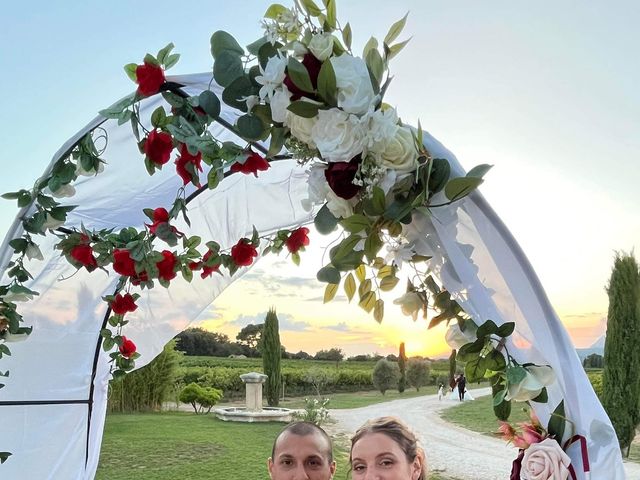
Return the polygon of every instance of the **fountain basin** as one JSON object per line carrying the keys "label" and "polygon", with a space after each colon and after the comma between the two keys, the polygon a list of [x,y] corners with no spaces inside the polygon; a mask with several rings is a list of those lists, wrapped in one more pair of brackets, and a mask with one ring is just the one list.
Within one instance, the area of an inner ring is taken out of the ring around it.
{"label": "fountain basin", "polygon": [[250,410],[245,407],[223,407],[213,410],[216,417],[224,421],[249,422],[247,423],[258,422],[291,422],[295,411],[287,408],[271,407],[265,407],[260,410]]}

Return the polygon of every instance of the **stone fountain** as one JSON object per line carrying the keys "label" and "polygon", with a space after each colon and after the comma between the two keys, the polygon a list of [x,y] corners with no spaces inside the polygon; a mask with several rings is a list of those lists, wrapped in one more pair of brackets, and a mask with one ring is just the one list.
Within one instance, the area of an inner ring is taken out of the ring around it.
{"label": "stone fountain", "polygon": [[251,372],[240,376],[246,387],[246,400],[245,407],[221,407],[214,410],[214,414],[220,419],[226,421],[251,422],[268,422],[273,421],[290,422],[292,419],[293,410],[276,407],[262,407],[263,393],[263,385],[269,376],[255,372]]}

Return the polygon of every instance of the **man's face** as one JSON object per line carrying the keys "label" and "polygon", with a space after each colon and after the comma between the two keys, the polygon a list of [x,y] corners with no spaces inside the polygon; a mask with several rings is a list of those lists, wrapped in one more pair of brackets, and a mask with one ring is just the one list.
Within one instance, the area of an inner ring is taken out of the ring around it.
{"label": "man's face", "polygon": [[329,462],[329,451],[330,447],[322,436],[317,433],[301,436],[285,432],[277,441],[273,458],[269,458],[268,463],[269,474],[272,480],[331,480],[335,471],[335,462]]}

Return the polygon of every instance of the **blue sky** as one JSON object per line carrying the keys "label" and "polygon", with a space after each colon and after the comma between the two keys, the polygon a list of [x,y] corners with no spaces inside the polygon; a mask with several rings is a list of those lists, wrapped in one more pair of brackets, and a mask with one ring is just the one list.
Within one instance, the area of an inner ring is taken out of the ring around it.
{"label": "blue sky", "polygon": [[[387,97],[407,123],[415,123],[419,117],[423,126],[453,151],[467,168],[479,163],[495,164],[482,190],[524,248],[577,345],[587,345],[602,331],[607,302],[604,290],[615,250],[639,249],[640,154],[640,65],[638,61],[640,6],[634,1],[598,2],[566,1],[396,1],[338,1],[338,16],[352,25],[356,50],[372,35],[382,39],[391,23],[410,11],[404,37],[413,36],[410,44],[391,64],[395,77]],[[210,70],[209,35],[221,28],[234,34],[243,45],[260,37],[259,19],[270,2],[170,1],[117,1],[105,2],[16,2],[3,6],[3,28],[0,32],[0,87],[4,93],[0,149],[0,192],[31,186],[60,145],[103,108],[134,89],[121,67],[130,62],[139,62],[147,51],[155,52],[172,40],[182,57],[172,73],[200,72]],[[370,349],[391,350],[393,345],[379,340],[386,335],[367,317],[355,317],[352,338],[343,341],[357,351]],[[265,312],[270,304],[267,297],[248,312],[229,311],[213,326],[231,331],[232,322]],[[0,232],[6,232],[16,211],[8,202],[0,204]],[[300,324],[291,328],[291,342],[306,345]],[[233,289],[258,280],[247,278],[222,296],[221,303],[232,305]],[[318,319],[318,324],[339,325],[354,313],[350,309],[344,318]],[[302,317],[299,307],[286,304],[290,318]],[[312,274],[301,269],[301,283]]]}

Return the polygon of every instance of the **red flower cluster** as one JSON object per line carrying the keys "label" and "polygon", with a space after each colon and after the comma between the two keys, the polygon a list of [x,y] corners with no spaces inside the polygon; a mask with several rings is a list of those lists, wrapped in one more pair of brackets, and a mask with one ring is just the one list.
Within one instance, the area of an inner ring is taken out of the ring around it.
{"label": "red flower cluster", "polygon": [[122,343],[119,350],[123,357],[129,358],[136,353],[136,346],[134,342],[129,339],[124,335],[122,338]]}
{"label": "red flower cluster", "polygon": [[165,249],[162,253],[164,259],[156,264],[159,271],[158,278],[169,281],[176,277],[175,267],[176,263],[176,256],[171,252]]}
{"label": "red flower cluster", "polygon": [[155,65],[151,63],[145,62],[143,65],[138,65],[136,69],[136,82],[138,85],[137,93],[143,96],[150,96],[159,92],[160,88],[165,81],[164,71],[159,65]]}
{"label": "red flower cluster", "polygon": [[151,233],[155,234],[157,229],[161,224],[169,222],[169,215],[168,211],[164,208],[156,208],[153,212],[153,224],[148,226]]}
{"label": "red flower cluster", "polygon": [[172,138],[169,133],[158,131],[154,129],[148,135],[144,142],[143,150],[149,160],[154,164],[158,166],[161,166],[165,164],[169,161],[172,151],[174,147]]}
{"label": "red flower cluster", "polygon": [[135,262],[130,256],[129,250],[123,249],[115,249],[113,253],[113,268],[115,272],[123,276],[128,276],[133,277],[137,276],[135,268]]}
{"label": "red flower cluster", "polygon": [[285,242],[288,250],[292,253],[296,253],[302,248],[309,245],[310,242],[308,237],[309,229],[305,227],[300,227],[292,232]]}
{"label": "red flower cluster", "polygon": [[257,171],[266,171],[270,166],[269,162],[263,157],[257,153],[252,152],[247,158],[244,163],[236,162],[231,166],[230,171],[234,173],[239,172],[245,174],[253,174],[257,177]]}
{"label": "red flower cluster", "polygon": [[219,271],[220,265],[210,266],[206,266],[205,264],[213,254],[213,251],[209,250],[203,257],[201,262],[193,262],[189,263],[189,268],[192,270],[200,270],[202,267],[201,278],[203,279],[211,276],[215,272]]}
{"label": "red flower cluster", "polygon": [[90,239],[86,234],[81,234],[80,243],[72,248],[69,253],[72,258],[77,262],[83,266],[87,268],[88,271],[92,271],[98,266],[97,261],[93,254],[93,250],[90,244]]}
{"label": "red flower cluster", "polygon": [[112,310],[115,314],[119,315],[123,315],[129,312],[133,312],[138,308],[132,295],[128,293],[124,295],[118,293],[110,304]]}
{"label": "red flower cluster", "polygon": [[195,155],[190,154],[185,144],[180,144],[180,154],[175,162],[177,174],[182,178],[184,185],[186,185],[195,180],[195,184],[199,186],[198,171],[202,172],[202,167],[201,165],[202,155],[200,151]]}
{"label": "red flower cluster", "polygon": [[239,240],[237,244],[232,247],[231,252],[231,256],[234,262],[238,266],[249,266],[253,263],[254,259],[258,254],[256,248],[252,245],[248,239],[244,238]]}

